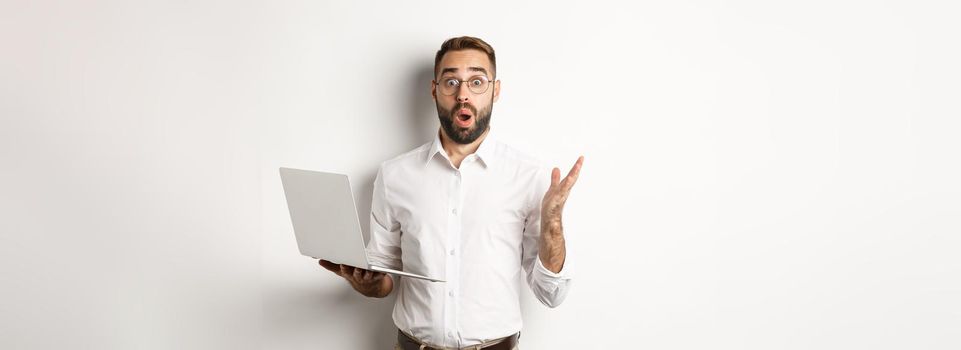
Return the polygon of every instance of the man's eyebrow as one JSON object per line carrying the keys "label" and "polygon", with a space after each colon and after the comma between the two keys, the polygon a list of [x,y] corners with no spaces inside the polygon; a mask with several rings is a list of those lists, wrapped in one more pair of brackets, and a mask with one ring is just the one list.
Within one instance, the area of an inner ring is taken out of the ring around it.
{"label": "man's eyebrow", "polygon": [[[468,67],[469,72],[470,71],[477,72],[481,72],[485,74],[485,75],[489,75],[486,69],[482,67]],[[460,69],[452,67],[446,67],[448,68],[443,68],[441,72],[441,75],[448,73],[455,73]]]}

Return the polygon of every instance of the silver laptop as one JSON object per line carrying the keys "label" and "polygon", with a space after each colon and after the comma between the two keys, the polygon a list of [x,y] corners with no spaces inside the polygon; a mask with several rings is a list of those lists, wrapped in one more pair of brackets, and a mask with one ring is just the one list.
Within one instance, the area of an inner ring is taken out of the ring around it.
{"label": "silver laptop", "polygon": [[280,167],[280,174],[299,250],[302,255],[365,269],[437,282],[445,282],[438,279],[370,264],[368,259],[363,236],[350,185],[347,175]]}

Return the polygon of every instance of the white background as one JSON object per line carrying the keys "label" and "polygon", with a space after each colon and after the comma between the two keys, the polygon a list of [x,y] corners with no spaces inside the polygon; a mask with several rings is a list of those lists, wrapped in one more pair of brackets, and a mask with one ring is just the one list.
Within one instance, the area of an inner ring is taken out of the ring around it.
{"label": "white background", "polygon": [[652,2],[647,4],[455,2],[35,1],[0,1],[0,338],[2,349],[386,349],[396,336],[389,315],[393,299],[366,299],[297,252],[276,167],[281,165],[350,174],[362,217],[369,213],[371,183],[378,163],[430,140],[438,125],[429,87],[434,54],[444,39],[459,35],[481,36],[496,48],[503,89],[491,120],[501,139],[566,171],[580,153],[587,158],[565,214],[571,268],[577,280],[565,303],[555,310],[541,306],[525,291],[522,348],[755,349],[958,349],[961,343],[961,163],[959,7],[950,1]]}

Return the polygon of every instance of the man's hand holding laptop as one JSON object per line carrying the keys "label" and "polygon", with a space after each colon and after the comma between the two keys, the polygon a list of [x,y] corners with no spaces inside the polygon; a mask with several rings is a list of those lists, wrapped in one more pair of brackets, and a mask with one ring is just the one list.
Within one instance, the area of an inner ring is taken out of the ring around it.
{"label": "man's hand holding laptop", "polygon": [[319,264],[326,269],[346,279],[355,290],[368,297],[381,298],[385,297],[393,290],[393,280],[385,273],[358,268],[342,264],[337,264],[326,260],[320,259]]}

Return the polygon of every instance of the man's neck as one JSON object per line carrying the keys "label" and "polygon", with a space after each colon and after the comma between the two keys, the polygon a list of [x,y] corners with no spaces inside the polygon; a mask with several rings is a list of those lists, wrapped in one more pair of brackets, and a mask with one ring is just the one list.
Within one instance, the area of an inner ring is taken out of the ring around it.
{"label": "man's neck", "polygon": [[468,144],[460,144],[455,142],[441,129],[439,130],[442,147],[454,165],[454,166],[459,168],[459,165],[464,158],[468,155],[475,153],[490,131],[489,127],[480,137]]}

